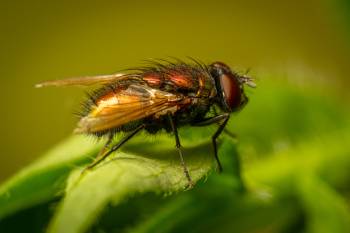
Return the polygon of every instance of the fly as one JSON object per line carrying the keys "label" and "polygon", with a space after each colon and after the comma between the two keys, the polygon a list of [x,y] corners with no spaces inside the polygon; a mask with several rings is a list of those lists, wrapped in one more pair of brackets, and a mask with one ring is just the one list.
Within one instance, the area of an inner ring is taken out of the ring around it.
{"label": "fly", "polygon": [[[94,161],[86,167],[84,171],[90,170],[118,149],[142,129],[153,135],[163,129],[167,132],[174,134],[176,146],[184,172],[190,187],[193,187],[193,182],[185,162],[177,129],[183,126],[205,126],[217,123],[218,128],[212,137],[215,158],[219,171],[223,170],[218,156],[216,140],[224,129],[230,117],[230,113],[240,111],[246,104],[248,99],[244,92],[244,85],[255,87],[254,80],[246,75],[241,75],[233,71],[225,64],[221,62],[215,62],[207,65],[194,60],[191,64],[178,60],[174,62],[159,60],[161,61],[150,61],[148,66],[128,70],[126,74],[116,74],[73,78],[69,79],[48,81],[36,85],[36,87],[59,86],[74,86],[79,85],[83,86],[100,85],[96,90],[89,94],[89,98],[83,102],[83,109],[80,113],[80,119],[74,132],[78,133],[95,135],[99,137],[107,136],[108,140]],[[121,131],[127,134],[116,144],[111,146],[114,136]],[[207,116],[211,112],[215,112],[211,116]]]}

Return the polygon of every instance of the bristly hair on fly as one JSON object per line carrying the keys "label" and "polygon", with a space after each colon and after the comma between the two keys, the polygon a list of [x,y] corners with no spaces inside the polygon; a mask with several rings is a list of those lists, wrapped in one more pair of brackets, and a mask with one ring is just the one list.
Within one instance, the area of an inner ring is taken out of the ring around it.
{"label": "bristly hair on fly", "polygon": [[[163,59],[151,59],[143,60],[143,65],[136,67],[119,70],[122,74],[130,79],[134,79],[135,82],[140,82],[140,78],[148,74],[155,74],[163,77],[166,75],[171,75],[173,72],[186,75],[195,79],[200,75],[206,74],[204,75],[211,76],[207,65],[201,61],[188,57],[193,63],[187,63],[184,61],[177,58],[170,58],[174,60],[174,61]],[[118,83],[113,83],[106,84],[97,89],[90,91],[85,92],[86,98],[81,104],[81,108],[77,112],[73,113],[80,118],[84,116],[91,111],[91,108],[96,106],[99,98],[107,93],[111,92],[115,93],[117,89],[123,85],[123,81],[118,81]],[[164,82],[164,86],[166,86],[166,82]],[[165,88],[161,86],[160,88]]]}

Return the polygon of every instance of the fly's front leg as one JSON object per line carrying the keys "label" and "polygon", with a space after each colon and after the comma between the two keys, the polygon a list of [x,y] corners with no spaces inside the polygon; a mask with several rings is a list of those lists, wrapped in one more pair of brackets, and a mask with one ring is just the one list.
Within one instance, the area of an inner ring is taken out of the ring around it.
{"label": "fly's front leg", "polygon": [[[224,127],[223,133],[224,133],[233,139],[237,140],[235,139],[237,139],[237,135],[234,133],[233,133],[229,130],[225,128]],[[214,105],[213,108],[212,107],[214,115],[217,116],[218,114],[217,115],[217,111],[215,107]],[[218,123],[219,126],[220,124],[220,122],[216,122]]]}
{"label": "fly's front leg", "polygon": [[215,116],[210,118],[205,119],[200,122],[193,124],[193,126],[205,126],[217,123],[219,126],[217,130],[213,136],[212,137],[212,142],[214,149],[214,153],[215,159],[217,163],[219,172],[222,172],[222,166],[219,159],[217,151],[217,144],[216,140],[220,135],[224,129],[228,121],[230,116],[228,113],[223,113],[225,114]]}
{"label": "fly's front leg", "polygon": [[195,185],[194,184],[192,180],[187,167],[184,160],[181,148],[181,146],[178,134],[177,128],[170,113],[168,113],[168,118],[173,132],[175,136],[176,146],[177,150],[179,154],[182,167],[183,167],[184,173],[187,179],[189,184],[189,188],[191,188]]}

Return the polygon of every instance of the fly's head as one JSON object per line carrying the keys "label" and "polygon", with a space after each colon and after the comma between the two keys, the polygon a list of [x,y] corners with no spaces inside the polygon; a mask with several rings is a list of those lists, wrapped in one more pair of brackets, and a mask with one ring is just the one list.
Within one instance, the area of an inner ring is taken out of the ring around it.
{"label": "fly's head", "polygon": [[216,84],[217,94],[217,103],[224,112],[232,112],[237,111],[244,107],[248,101],[248,97],[244,94],[244,84],[245,84],[251,87],[255,87],[255,83],[254,83],[252,78],[251,78],[246,75],[240,75],[235,72],[231,71],[231,69],[225,64],[221,62],[215,62],[209,65],[209,70],[211,75],[214,79]]}

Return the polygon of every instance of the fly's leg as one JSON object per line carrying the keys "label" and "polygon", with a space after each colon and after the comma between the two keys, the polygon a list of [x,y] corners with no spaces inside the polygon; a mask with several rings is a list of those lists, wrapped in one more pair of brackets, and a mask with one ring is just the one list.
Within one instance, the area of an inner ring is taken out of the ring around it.
{"label": "fly's leg", "polygon": [[115,135],[113,134],[109,134],[107,142],[105,144],[99,152],[95,159],[96,160],[97,160],[107,151],[109,147],[112,142]]}
{"label": "fly's leg", "polygon": [[93,167],[93,165],[96,161],[100,160],[100,159],[104,154],[105,153],[112,142],[113,140],[114,134],[109,134],[107,142],[105,144],[99,152],[98,154],[92,163],[83,169],[82,174],[83,174]]}
{"label": "fly's leg", "polygon": [[229,130],[225,128],[224,127],[223,133],[224,133],[230,137],[235,140],[237,140],[237,135],[234,133],[233,133]]}
{"label": "fly's leg", "polygon": [[215,116],[210,118],[205,119],[200,122],[195,123],[194,126],[205,126],[217,123],[219,126],[217,130],[213,136],[212,137],[212,142],[214,149],[214,153],[215,159],[217,163],[219,172],[222,172],[222,166],[219,159],[217,149],[217,144],[216,140],[220,135],[223,131],[229,119],[229,116],[231,116],[227,113],[223,113],[225,114]]}
{"label": "fly's leg", "polygon": [[110,137],[106,144],[102,149],[101,151],[94,161],[83,170],[83,173],[93,168],[108,157],[109,155],[118,149],[125,143],[141,130],[146,126],[143,124],[142,124],[132,131],[127,135],[123,138],[115,145],[110,149],[107,152],[106,150],[109,145],[112,141],[112,137],[111,139]]}
{"label": "fly's leg", "polygon": [[173,132],[175,136],[176,146],[177,150],[179,154],[182,167],[183,167],[184,173],[188,181],[189,187],[190,188],[191,188],[195,185],[194,184],[190,175],[188,169],[184,160],[181,148],[181,146],[178,134],[177,128],[173,119],[171,115],[172,114],[168,114],[168,118]]}
{"label": "fly's leg", "polygon": [[[225,128],[224,127],[223,133],[224,133],[233,139],[237,140],[235,139],[237,139],[237,135],[234,133],[233,133],[229,130]],[[217,111],[215,107],[214,105],[213,108],[212,107],[214,115],[217,116],[218,114],[217,115]],[[218,123],[219,126],[220,124],[220,122],[216,122]]]}

